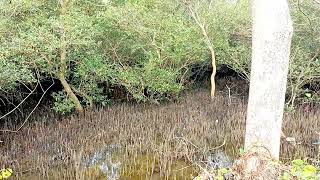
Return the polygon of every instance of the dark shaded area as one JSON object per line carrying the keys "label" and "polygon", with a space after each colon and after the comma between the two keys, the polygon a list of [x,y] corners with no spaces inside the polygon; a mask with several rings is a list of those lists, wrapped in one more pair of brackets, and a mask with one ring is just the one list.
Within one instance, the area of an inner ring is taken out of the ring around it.
{"label": "dark shaded area", "polygon": [[[4,93],[0,94],[0,117],[9,112],[25,99],[35,87],[35,91],[14,111],[11,114],[0,120],[0,129],[9,125],[17,125],[24,121],[25,119],[41,99],[41,103],[37,106],[39,110],[51,111],[54,100],[52,96],[52,92],[58,92],[64,90],[59,80],[48,78],[46,79],[42,79],[37,87],[36,87],[36,83],[29,85],[19,84],[16,92],[4,94]],[[216,79],[217,87],[217,91],[226,91],[226,98],[230,98],[231,94],[238,97],[247,97],[249,92],[249,81],[242,79],[243,75],[235,71],[227,65],[222,64],[217,67]],[[190,88],[199,88],[197,87],[209,88],[210,84],[210,79],[212,72],[212,67],[208,62],[191,65],[189,79],[186,80],[194,84]],[[130,93],[126,89],[124,86],[116,85],[106,82],[102,82],[97,85],[103,88],[103,91],[111,101],[113,104],[119,102],[136,102]],[[306,84],[302,87],[314,93],[320,92],[320,81],[319,83]],[[312,109],[315,109],[320,106],[313,102],[308,104],[305,103],[302,107],[308,112]],[[163,96],[167,96],[169,101],[170,100],[176,101],[178,98],[168,95],[162,95]],[[149,95],[148,89],[144,89],[144,94],[147,98]],[[100,105],[95,105],[95,107],[100,107]],[[39,111],[35,111],[34,113],[39,113]],[[45,89],[48,91],[44,94]],[[181,96],[183,96],[183,92]],[[81,97],[79,97],[81,101]]]}
{"label": "dark shaded area", "polygon": [[[37,106],[42,109],[51,109],[54,101],[52,94],[54,92],[58,92],[63,90],[63,87],[58,79],[51,78],[48,78],[40,80],[39,84],[35,83],[27,85],[23,84],[19,84],[15,92],[5,93],[0,94],[0,117],[11,111],[11,110],[15,108],[23,101],[23,103],[14,111],[0,121],[0,127],[6,122],[17,124],[21,123],[21,119],[25,119],[37,104],[41,98],[41,103]],[[102,82],[98,85],[103,88],[103,92],[113,101],[119,101],[123,102],[128,101],[134,101],[132,95],[126,90],[124,86],[116,85],[111,85],[111,83],[106,82]],[[187,80],[197,84],[207,84],[210,79],[212,73],[212,69],[209,64],[203,63],[201,64],[195,64],[191,66],[190,78]],[[219,65],[217,69],[216,79],[232,78],[237,80],[242,81],[240,74],[236,72],[230,68],[226,65]],[[168,95],[162,94],[162,96],[166,96],[168,100],[171,99],[177,99],[169,94]],[[144,94],[147,98],[149,95],[148,89],[144,89]],[[33,91],[34,87],[35,88],[34,92],[30,94],[30,91]],[[81,100],[81,96],[77,98]],[[46,92],[44,95],[44,90]],[[28,95],[29,97],[25,99]]]}
{"label": "dark shaded area", "polygon": [[[196,82],[209,81],[212,73],[212,68],[211,64],[205,63],[198,63],[200,64],[195,64],[191,65],[190,80]],[[221,79],[227,77],[232,77],[237,78],[240,80],[241,80],[243,76],[241,76],[241,74],[235,71],[230,67],[228,65],[222,64],[217,66],[216,79]]]}
{"label": "dark shaded area", "polygon": [[310,83],[305,84],[302,88],[304,89],[308,89],[309,91],[316,92],[320,92],[320,80],[318,81],[317,81]]}
{"label": "dark shaded area", "polygon": [[20,123],[21,119],[24,119],[37,105],[39,103],[38,107],[50,109],[52,105],[53,99],[54,98],[50,95],[54,92],[62,91],[62,86],[57,79],[49,78],[43,79],[38,83],[33,83],[28,85],[24,84],[19,84],[17,87],[15,92],[11,92],[5,93],[0,94],[1,101],[0,106],[0,118],[14,109],[17,109],[0,120],[0,125],[2,125],[6,122],[15,124]]}

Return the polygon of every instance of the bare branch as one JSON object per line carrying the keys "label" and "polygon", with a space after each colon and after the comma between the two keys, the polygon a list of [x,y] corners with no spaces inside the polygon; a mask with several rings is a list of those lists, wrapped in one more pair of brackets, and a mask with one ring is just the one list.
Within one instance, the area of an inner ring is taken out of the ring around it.
{"label": "bare branch", "polygon": [[311,59],[311,61],[315,61],[320,55],[320,47],[317,52],[315,54]]}
{"label": "bare branch", "polygon": [[55,83],[53,79],[52,78],[52,83],[43,93],[41,97],[38,102],[29,114],[24,121],[17,130],[0,130],[0,132],[10,132],[17,133],[26,123],[33,113],[37,108],[46,94],[47,94],[47,92]]}
{"label": "bare branch", "polygon": [[193,7],[190,5],[189,1],[185,0],[182,0],[183,5],[186,7],[189,12],[190,15],[194,20],[197,25],[200,29],[205,39],[205,42],[211,53],[212,72],[211,77],[211,98],[214,98],[215,94],[215,88],[216,90],[215,84],[216,66],[216,62],[215,53],[212,41],[207,32],[207,29],[205,20],[200,18],[198,10],[199,12],[199,8],[200,4],[199,0],[197,3],[198,4]]}
{"label": "bare branch", "polygon": [[20,81],[18,81],[19,83],[23,85],[23,86],[29,90],[29,92],[33,92],[32,91],[24,82]]}
{"label": "bare branch", "polygon": [[14,108],[10,111],[4,115],[0,117],[0,120],[11,114],[13,112],[25,102],[29,97],[30,96],[34,93],[37,88],[39,84],[39,82],[37,82],[37,84],[33,90],[26,96],[28,97],[26,97]]}
{"label": "bare branch", "polygon": [[313,0],[317,3],[320,4],[320,1],[318,0]]}
{"label": "bare branch", "polygon": [[298,8],[299,10],[307,19],[311,30],[314,31],[314,29],[312,25],[312,22],[308,15],[301,9],[301,5],[300,0],[298,0]]}

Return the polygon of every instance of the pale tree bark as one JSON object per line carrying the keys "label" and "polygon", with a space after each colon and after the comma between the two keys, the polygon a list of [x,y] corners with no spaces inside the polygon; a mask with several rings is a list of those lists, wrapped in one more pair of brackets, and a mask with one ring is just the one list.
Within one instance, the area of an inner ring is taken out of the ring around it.
{"label": "pale tree bark", "polygon": [[287,0],[252,0],[253,33],[252,36],[252,58],[249,99],[247,115],[245,142],[245,148],[250,149],[257,146],[263,146],[260,151],[267,149],[273,158],[279,159],[281,129],[283,116],[285,97],[288,69],[289,63],[290,49],[293,29]]}

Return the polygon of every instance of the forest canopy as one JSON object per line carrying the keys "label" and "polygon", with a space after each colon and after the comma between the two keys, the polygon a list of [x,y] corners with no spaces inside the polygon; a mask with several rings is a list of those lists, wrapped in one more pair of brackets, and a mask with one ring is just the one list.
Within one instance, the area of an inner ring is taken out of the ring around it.
{"label": "forest canopy", "polygon": [[[91,106],[95,104],[107,104],[113,95],[115,87],[124,89],[129,98],[139,101],[150,101],[155,102],[176,97],[191,84],[192,66],[200,64],[204,67],[210,67],[210,53],[200,29],[188,12],[182,0],[94,0],[90,1],[78,0],[61,1],[27,0],[0,1],[0,98],[5,105],[7,97],[25,97],[25,89],[32,89],[42,83],[53,81],[63,84],[62,88],[57,91],[49,91],[54,100],[54,110],[61,113],[72,112],[77,104],[69,93],[73,93],[82,106]],[[226,65],[249,80],[251,55],[251,20],[248,1],[215,0],[217,1],[199,0],[195,1],[191,0],[190,5],[205,25],[214,47],[218,66]],[[314,0],[299,1],[291,0],[290,5],[294,26],[293,43],[292,43],[288,81],[288,104],[294,105],[299,98],[309,102],[320,102],[320,5]]]}

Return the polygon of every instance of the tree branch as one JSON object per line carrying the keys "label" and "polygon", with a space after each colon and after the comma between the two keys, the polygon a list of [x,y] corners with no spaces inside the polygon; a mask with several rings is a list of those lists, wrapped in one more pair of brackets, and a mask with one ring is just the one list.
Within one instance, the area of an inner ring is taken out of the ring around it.
{"label": "tree branch", "polygon": [[39,84],[39,82],[37,82],[37,84],[35,88],[26,96],[28,97],[26,97],[14,108],[10,111],[4,115],[0,117],[0,120],[11,114],[13,112],[25,102],[29,97],[30,96],[34,93],[37,88]]}
{"label": "tree branch", "polygon": [[43,92],[43,93],[38,102],[26,118],[22,124],[22,126],[21,124],[17,130],[0,130],[0,132],[10,132],[17,133],[26,123],[33,113],[37,108],[46,94],[47,94],[47,91],[55,84],[53,78],[52,80],[52,84],[44,91]]}
{"label": "tree branch", "polygon": [[186,0],[182,0],[182,2],[189,12],[190,16],[194,19],[195,22],[199,27],[205,39],[205,43],[206,43],[211,53],[212,75],[211,73],[211,98],[214,98],[215,96],[215,91],[216,87],[215,83],[216,67],[216,61],[214,48],[210,38],[207,32],[206,24],[204,20],[203,19],[201,23],[201,19],[195,7],[191,7],[190,3]]}

